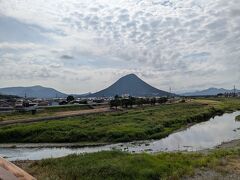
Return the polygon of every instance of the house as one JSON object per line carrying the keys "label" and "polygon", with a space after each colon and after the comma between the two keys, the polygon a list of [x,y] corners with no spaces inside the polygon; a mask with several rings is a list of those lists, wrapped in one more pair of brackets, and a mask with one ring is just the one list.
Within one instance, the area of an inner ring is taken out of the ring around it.
{"label": "house", "polygon": [[15,104],[15,108],[18,109],[23,108],[24,107],[23,103],[24,105],[24,100],[22,99],[20,99],[16,101]]}
{"label": "house", "polygon": [[20,99],[16,101],[15,105],[15,109],[19,111],[30,111],[36,109],[38,106],[38,104],[33,102],[29,100],[26,100]]}
{"label": "house", "polygon": [[8,102],[4,100],[0,100],[0,111],[10,111],[14,109],[11,103]]}
{"label": "house", "polygon": [[41,99],[35,99],[31,101],[33,102],[31,103],[34,103],[38,105],[39,106],[49,106],[49,101]]}

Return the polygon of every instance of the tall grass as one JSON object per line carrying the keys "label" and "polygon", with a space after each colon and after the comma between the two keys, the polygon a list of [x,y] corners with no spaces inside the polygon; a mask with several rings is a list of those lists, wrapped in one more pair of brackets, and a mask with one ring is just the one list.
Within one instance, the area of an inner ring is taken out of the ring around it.
{"label": "tall grass", "polygon": [[55,120],[44,122],[20,125],[13,125],[0,128],[0,143],[17,142],[32,142],[36,143],[43,142],[123,142],[135,140],[152,139],[157,139],[165,137],[174,131],[189,124],[204,121],[217,114],[221,114],[226,111],[234,110],[240,108],[240,100],[235,100],[231,99],[225,100],[218,99],[208,103],[204,103],[197,100],[193,102],[156,106],[139,109],[135,109],[123,112],[113,113],[107,113],[99,115],[88,115],[80,117],[74,117],[61,120]]}
{"label": "tall grass", "polygon": [[36,162],[31,165],[28,171],[34,175],[39,179],[70,179],[82,179],[86,180],[95,179],[125,179],[123,180],[137,179],[141,180],[148,179],[180,179],[181,177],[194,174],[194,170],[198,168],[204,168],[217,169],[217,166],[220,166],[223,158],[238,157],[240,156],[240,150],[219,151],[219,150],[207,155],[196,153],[162,153],[154,155],[148,154],[131,154],[117,151],[78,155],[72,155],[62,158],[42,160]]}
{"label": "tall grass", "polygon": [[235,120],[240,121],[240,115],[235,118],[237,119]]}

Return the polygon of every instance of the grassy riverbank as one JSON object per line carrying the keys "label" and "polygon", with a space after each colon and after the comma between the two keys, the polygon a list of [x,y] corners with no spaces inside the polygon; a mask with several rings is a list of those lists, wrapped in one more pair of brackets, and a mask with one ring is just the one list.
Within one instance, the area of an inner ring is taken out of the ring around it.
{"label": "grassy riverbank", "polygon": [[237,119],[235,120],[240,121],[240,115],[235,118]]}
{"label": "grassy riverbank", "polygon": [[32,115],[32,113],[30,112],[22,112],[4,113],[0,113],[0,121],[14,120],[25,119],[39,118],[44,117],[53,116],[57,114],[59,112],[76,111],[82,110],[91,109],[91,106],[87,105],[69,105],[65,106],[58,106],[50,107],[52,106],[46,107],[44,107],[40,109],[38,109],[36,114]]}
{"label": "grassy riverbank", "polygon": [[226,173],[240,173],[240,152],[239,148],[234,150],[216,150],[208,154],[194,153],[163,153],[151,155],[152,154],[132,154],[114,151],[110,152],[103,152],[81,155],[73,155],[61,158],[44,160],[33,162],[31,162],[24,166],[24,163],[17,163],[38,179],[112,179],[178,179],[180,178],[194,175],[195,170],[215,172]]}
{"label": "grassy riverbank", "polygon": [[118,142],[148,139],[159,139],[168,135],[174,131],[193,123],[204,121],[217,114],[238,109],[240,109],[240,99],[197,99],[191,102],[141,108],[115,113],[107,113],[99,115],[90,115],[78,117],[67,118],[62,120],[58,120],[20,125],[13,125],[0,128],[0,143],[21,142],[32,142],[36,143],[41,142]]}

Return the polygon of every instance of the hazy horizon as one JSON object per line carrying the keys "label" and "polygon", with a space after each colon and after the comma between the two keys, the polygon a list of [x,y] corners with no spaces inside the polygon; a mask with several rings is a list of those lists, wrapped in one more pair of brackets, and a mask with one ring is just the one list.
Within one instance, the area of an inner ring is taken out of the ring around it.
{"label": "hazy horizon", "polygon": [[[52,88],[56,90],[62,92],[60,93],[71,94],[76,94],[80,95],[81,94],[94,93],[96,92],[91,92],[91,91],[83,93],[74,92],[70,93],[67,93],[53,87],[48,86],[36,85],[32,85],[28,86],[21,86],[5,87],[0,87],[0,89],[3,88],[17,88],[21,87],[25,88],[30,87],[34,87],[38,86],[48,88]],[[222,89],[221,87],[217,88],[218,87],[210,87],[203,89],[190,90],[186,90],[174,91],[171,87],[171,92],[174,93],[178,94],[179,92],[179,94],[183,93],[187,93],[196,92],[200,91],[214,88],[221,89]],[[96,90],[99,91],[100,91],[106,88],[107,88],[119,80],[118,78],[116,81],[112,82],[108,85],[102,89]],[[228,90],[233,90],[234,88],[234,87],[232,88],[222,88]],[[164,91],[169,91],[170,89],[166,90]],[[239,89],[236,88],[236,85],[235,87],[238,91]],[[147,81],[146,83],[148,84]],[[163,90],[165,89],[160,89]]]}
{"label": "hazy horizon", "polygon": [[71,0],[67,1],[59,0],[46,1],[42,0],[24,0],[20,1],[14,0],[0,0],[0,88],[4,87],[29,86],[39,85],[53,88],[65,93],[79,93],[95,92],[107,87],[126,74],[133,73],[137,75],[146,82],[159,89],[168,91],[170,86],[173,92],[182,92],[206,89],[211,87],[233,89],[233,84],[240,90],[240,0],[229,1],[223,0],[155,0],[149,1],[137,0],[120,0],[116,2],[109,0],[91,0],[87,1]]}

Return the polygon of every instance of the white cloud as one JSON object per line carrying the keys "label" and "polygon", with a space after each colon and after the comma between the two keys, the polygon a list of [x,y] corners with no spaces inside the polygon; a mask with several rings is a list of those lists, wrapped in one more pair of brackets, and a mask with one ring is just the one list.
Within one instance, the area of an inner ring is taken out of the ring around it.
{"label": "white cloud", "polygon": [[[229,88],[235,83],[239,83],[240,79],[240,50],[239,46],[240,42],[240,1],[236,0],[231,1],[219,0],[154,0],[150,1],[138,0],[121,0],[117,1],[107,0],[93,0],[87,1],[71,0],[67,1],[61,0],[48,1],[44,0],[24,0],[20,1],[12,0],[0,2],[0,15],[15,22],[16,29],[21,27],[22,31],[14,34],[15,39],[26,32],[33,32],[33,36],[29,36],[16,42],[9,41],[0,44],[0,63],[2,70],[1,84],[7,86],[16,83],[25,83],[48,84],[70,92],[76,92],[95,91],[111,83],[107,80],[115,80],[123,74],[134,72],[159,88],[167,90],[169,86],[175,87],[176,91],[189,88],[194,89],[212,86],[225,87]],[[67,87],[60,82],[62,78],[75,81],[74,85],[70,83]],[[13,67],[7,71],[6,61],[14,61],[15,65],[7,64]],[[0,39],[7,30],[0,27]],[[18,68],[27,69],[27,73],[21,72],[17,74]],[[15,74],[22,78],[22,82],[16,79]],[[75,58],[60,58],[65,56],[70,56]],[[89,83],[82,86],[84,81]],[[101,71],[105,75],[99,75]],[[5,58],[11,54],[12,57]],[[46,38],[44,42],[40,40]]]}

